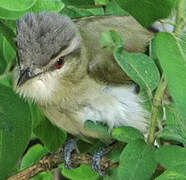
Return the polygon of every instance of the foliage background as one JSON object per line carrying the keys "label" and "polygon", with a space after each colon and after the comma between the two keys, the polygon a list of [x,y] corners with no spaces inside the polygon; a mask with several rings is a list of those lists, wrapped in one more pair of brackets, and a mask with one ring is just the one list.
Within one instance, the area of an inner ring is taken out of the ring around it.
{"label": "foliage background", "polygon": [[[186,151],[184,147],[186,143],[186,69],[186,40],[185,21],[184,17],[186,13],[184,6],[185,0],[80,0],[18,0],[14,1],[8,0],[0,0],[0,179],[4,179],[35,163],[43,156],[49,152],[54,152],[63,145],[67,138],[67,133],[52,125],[34,104],[19,98],[13,91],[11,73],[16,63],[16,20],[20,18],[27,12],[54,11],[70,16],[72,18],[79,18],[85,16],[108,15],[132,15],[141,24],[148,29],[155,21],[159,21],[163,24],[167,23],[174,27],[174,33],[163,32],[158,33],[150,45],[148,56],[144,54],[140,54],[128,53],[123,51],[123,43],[120,36],[114,31],[104,32],[101,41],[103,48],[113,51],[114,56],[117,62],[130,77],[140,85],[142,95],[146,94],[152,114],[152,121],[147,144],[144,140],[144,136],[138,130],[128,127],[115,128],[110,135],[106,127],[100,124],[95,124],[88,120],[84,127],[97,130],[108,135],[121,142],[121,148],[116,149],[111,152],[109,156],[112,162],[120,162],[119,168],[110,169],[105,177],[101,177],[87,165],[82,165],[78,168],[71,170],[66,169],[64,165],[60,165],[62,174],[72,180],[101,179],[107,180],[112,179],[148,180],[153,179],[159,180],[176,179],[182,180],[186,179]],[[95,152],[103,143],[98,142],[91,146],[79,140],[78,147],[81,152]],[[43,173],[33,178],[35,180],[51,180],[53,177],[53,171]],[[163,92],[167,86],[173,101],[167,104]],[[25,150],[31,140],[37,138],[43,143],[30,146]],[[176,22],[163,19],[176,16]],[[155,138],[159,148],[152,145]],[[158,130],[157,129],[157,116],[159,117]],[[158,168],[159,164],[164,170]],[[122,146],[127,143],[126,148]],[[163,120],[166,115],[166,122]]]}

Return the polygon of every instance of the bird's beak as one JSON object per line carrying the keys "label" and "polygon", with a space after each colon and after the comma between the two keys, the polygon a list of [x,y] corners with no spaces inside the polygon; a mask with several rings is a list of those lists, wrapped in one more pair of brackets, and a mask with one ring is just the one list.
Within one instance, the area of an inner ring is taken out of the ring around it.
{"label": "bird's beak", "polygon": [[17,84],[17,86],[20,86],[21,85],[29,79],[33,78],[32,77],[32,73],[30,69],[31,68],[25,68],[27,69],[20,70],[20,74]]}

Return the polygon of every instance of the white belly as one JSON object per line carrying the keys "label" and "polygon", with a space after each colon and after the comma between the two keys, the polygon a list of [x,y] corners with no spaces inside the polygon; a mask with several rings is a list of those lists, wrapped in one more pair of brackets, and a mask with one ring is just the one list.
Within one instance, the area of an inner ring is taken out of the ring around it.
{"label": "white belly", "polygon": [[104,88],[102,93],[97,93],[100,95],[92,99],[92,97],[88,102],[88,98],[87,101],[87,105],[78,112],[79,117],[83,122],[87,120],[91,120],[97,122],[101,122],[106,123],[109,127],[111,130],[113,127],[124,126],[130,126],[134,127],[138,129],[142,132],[146,132],[148,127],[150,116],[149,112],[143,107],[142,102],[142,98],[141,100],[137,94],[136,94],[133,86],[122,86],[120,87],[108,87]]}

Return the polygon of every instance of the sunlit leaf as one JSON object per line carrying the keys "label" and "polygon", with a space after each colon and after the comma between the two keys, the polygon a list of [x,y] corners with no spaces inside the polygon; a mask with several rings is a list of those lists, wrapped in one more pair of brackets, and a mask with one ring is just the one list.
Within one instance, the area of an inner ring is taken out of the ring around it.
{"label": "sunlit leaf", "polygon": [[123,46],[123,40],[119,34],[119,33],[113,30],[107,30],[109,31],[104,31],[101,35],[101,44],[102,48],[109,50],[113,50],[116,46]]}
{"label": "sunlit leaf", "polygon": [[64,8],[64,4],[59,0],[37,0],[33,7],[31,8],[31,12],[32,11],[36,13],[43,11],[54,11],[58,12],[62,10]]}
{"label": "sunlit leaf", "polygon": [[23,0],[16,0],[14,1],[10,0],[0,0],[0,7],[10,11],[21,11],[26,10],[33,6],[37,0],[25,0],[27,1]]}
{"label": "sunlit leaf", "polygon": [[47,149],[42,146],[43,145],[38,144],[33,146],[27,151],[27,152],[24,156],[21,163],[21,169],[27,168],[28,167],[38,162],[42,157],[48,153]]}
{"label": "sunlit leaf", "polygon": [[140,139],[144,140],[144,137],[142,133],[138,130],[132,127],[123,126],[123,127],[114,128],[112,131],[112,137],[117,140],[123,142],[128,143],[135,140]]}

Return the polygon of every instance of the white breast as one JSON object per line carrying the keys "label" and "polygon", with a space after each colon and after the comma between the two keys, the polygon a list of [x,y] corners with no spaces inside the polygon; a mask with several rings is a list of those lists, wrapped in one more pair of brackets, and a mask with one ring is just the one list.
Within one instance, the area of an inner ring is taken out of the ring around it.
{"label": "white breast", "polygon": [[134,86],[127,86],[113,87],[110,86],[108,87],[103,88],[101,92],[97,93],[96,92],[97,96],[92,96],[88,99],[86,99],[87,105],[82,108],[80,112],[78,112],[79,116],[82,121],[89,120],[106,123],[109,127],[110,129],[114,127],[121,126],[131,126],[136,128],[143,132],[146,132],[148,127],[150,116],[146,109],[144,108],[142,104],[142,100],[134,91]]}

